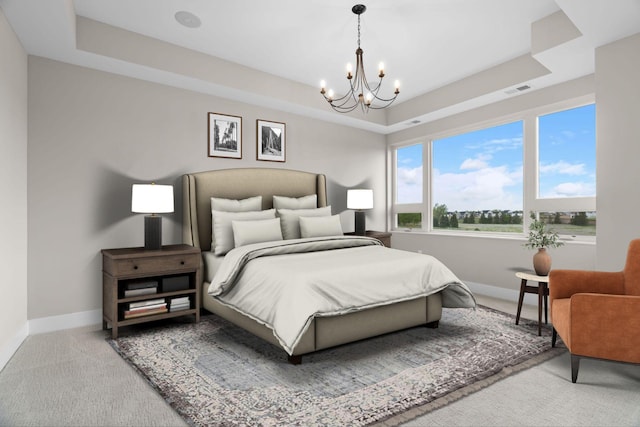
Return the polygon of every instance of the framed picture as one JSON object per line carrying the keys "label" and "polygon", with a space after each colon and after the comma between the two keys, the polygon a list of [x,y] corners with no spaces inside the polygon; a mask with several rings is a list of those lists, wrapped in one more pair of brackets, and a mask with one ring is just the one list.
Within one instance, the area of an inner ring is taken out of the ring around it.
{"label": "framed picture", "polygon": [[242,159],[242,118],[238,116],[226,115],[209,112],[208,115],[208,157],[220,157]]}
{"label": "framed picture", "polygon": [[262,120],[257,120],[257,160],[283,162],[285,162],[286,142],[285,127],[285,123],[274,122]]}

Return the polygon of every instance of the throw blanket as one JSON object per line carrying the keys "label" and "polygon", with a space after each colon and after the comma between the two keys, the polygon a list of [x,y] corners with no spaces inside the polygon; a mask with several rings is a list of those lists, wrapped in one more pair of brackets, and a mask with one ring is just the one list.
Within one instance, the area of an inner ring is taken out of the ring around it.
{"label": "throw blanket", "polygon": [[285,350],[290,354],[314,318],[318,316],[332,316],[413,299],[442,291],[443,307],[475,307],[475,300],[469,289],[443,264],[432,256],[383,247],[378,240],[364,237],[335,236],[260,243],[238,247],[228,253],[209,286],[208,293],[227,305],[269,327]]}

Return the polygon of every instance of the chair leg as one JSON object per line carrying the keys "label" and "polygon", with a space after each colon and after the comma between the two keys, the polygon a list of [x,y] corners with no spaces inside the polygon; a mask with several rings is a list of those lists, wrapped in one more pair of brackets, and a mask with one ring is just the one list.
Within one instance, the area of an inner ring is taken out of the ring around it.
{"label": "chair leg", "polygon": [[580,361],[580,357],[576,355],[572,354],[571,355],[571,367],[572,379],[572,383],[576,383],[577,379]]}
{"label": "chair leg", "polygon": [[552,347],[554,347],[556,346],[557,336],[557,332],[554,327],[552,330]]}

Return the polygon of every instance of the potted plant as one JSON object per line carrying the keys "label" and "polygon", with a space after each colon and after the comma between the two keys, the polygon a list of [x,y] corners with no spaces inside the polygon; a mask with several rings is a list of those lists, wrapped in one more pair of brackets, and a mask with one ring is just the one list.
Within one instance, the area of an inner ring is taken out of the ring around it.
{"label": "potted plant", "polygon": [[530,212],[530,217],[532,220],[529,226],[529,232],[527,240],[524,246],[531,249],[538,249],[537,253],[533,257],[534,270],[538,276],[547,276],[551,267],[551,258],[545,249],[550,248],[554,248],[564,245],[557,232],[547,228],[544,223],[539,220],[533,212]]}

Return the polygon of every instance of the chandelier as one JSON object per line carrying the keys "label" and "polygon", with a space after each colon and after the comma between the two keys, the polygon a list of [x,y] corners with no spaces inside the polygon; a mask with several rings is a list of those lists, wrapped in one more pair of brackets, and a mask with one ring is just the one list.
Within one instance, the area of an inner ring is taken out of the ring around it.
{"label": "chandelier", "polygon": [[352,7],[352,12],[358,16],[358,37],[357,39],[358,47],[356,51],[356,66],[354,75],[351,63],[347,64],[347,78],[349,82],[350,89],[347,94],[339,98],[335,98],[333,90],[326,90],[326,84],[324,80],[321,83],[321,93],[335,111],[342,113],[347,113],[352,111],[359,106],[365,114],[370,109],[382,109],[390,106],[397,97],[399,93],[399,81],[396,80],[395,85],[394,97],[386,99],[378,96],[384,76],[384,64],[380,62],[378,78],[380,79],[374,87],[371,87],[365,76],[363,61],[363,51],[360,46],[360,15],[366,11],[366,5],[358,4]]}

